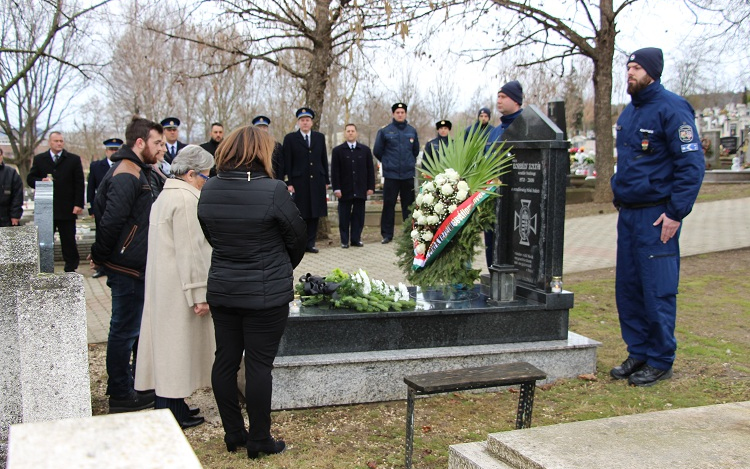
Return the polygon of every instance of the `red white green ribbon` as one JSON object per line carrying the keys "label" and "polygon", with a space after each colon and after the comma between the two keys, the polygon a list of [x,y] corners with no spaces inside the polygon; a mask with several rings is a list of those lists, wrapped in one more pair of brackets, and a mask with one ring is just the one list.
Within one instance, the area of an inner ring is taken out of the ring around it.
{"label": "red white green ribbon", "polygon": [[[412,271],[429,266],[438,256],[451,240],[460,230],[468,220],[470,216],[479,204],[491,196],[486,191],[477,191],[463,202],[452,212],[445,219],[438,228],[434,234],[431,242],[424,254],[420,254],[416,253],[416,247],[419,243],[417,239],[414,243],[415,253],[412,267]],[[494,191],[496,187],[490,187],[487,191]]]}

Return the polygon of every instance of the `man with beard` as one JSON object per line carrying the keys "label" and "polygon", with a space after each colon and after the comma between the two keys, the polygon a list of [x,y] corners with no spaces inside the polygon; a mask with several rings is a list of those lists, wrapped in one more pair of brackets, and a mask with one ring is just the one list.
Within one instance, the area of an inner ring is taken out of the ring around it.
{"label": "man with beard", "polygon": [[77,216],[83,212],[85,187],[81,158],[77,155],[64,150],[64,136],[59,132],[52,132],[49,136],[49,150],[34,156],[33,163],[27,177],[27,184],[34,189],[37,181],[54,181],[53,188],[53,224],[59,235],[63,258],[65,262],[64,272],[75,272],[79,265],[80,258],[75,237]]}
{"label": "man with beard", "polygon": [[[272,165],[274,173],[274,178],[283,181],[285,180],[285,175],[284,158],[282,146],[278,141],[274,141],[274,148],[272,156]],[[265,132],[269,132],[269,127],[271,122],[270,118],[263,115],[259,115],[252,120],[252,124]]]}
{"label": "man with beard", "polygon": [[617,232],[616,297],[622,336],[628,351],[627,359],[609,372],[614,379],[627,379],[632,386],[649,386],[672,377],[672,366],[675,358],[676,340],[674,335],[680,259],[679,238],[682,219],[690,213],[700,188],[704,172],[704,157],[696,128],[694,110],[686,100],[666,90],[660,82],[664,62],[661,48],[643,48],[630,55],[627,65],[628,92],[631,96],[631,101],[617,120],[617,170],[611,180],[615,206],[619,209]]}
{"label": "man with beard", "polygon": [[399,102],[392,105],[392,122],[380,129],[377,134],[373,148],[373,155],[381,162],[384,179],[383,192],[383,207],[380,220],[381,226],[382,244],[390,243],[394,237],[395,219],[395,205],[399,195],[403,220],[406,221],[411,215],[409,208],[415,200],[414,181],[416,160],[420,147],[416,129],[407,123],[407,104]]}
{"label": "man with beard", "polygon": [[484,134],[489,134],[495,127],[489,124],[491,117],[491,113],[490,109],[486,107],[482,107],[478,112],[478,116],[477,121],[473,124],[466,128],[465,132],[467,137],[472,131],[476,132],[478,131]]}
{"label": "man with beard", "polygon": [[[215,156],[216,149],[223,139],[224,133],[224,129],[222,124],[218,122],[211,123],[210,140],[200,145],[200,147],[207,151],[213,156]],[[216,176],[216,171],[215,166],[209,171],[209,176],[212,177]]]}
{"label": "man with beard", "polygon": [[153,199],[149,178],[156,157],[163,147],[163,130],[161,124],[134,116],[125,131],[125,145],[111,157],[114,164],[99,186],[94,203],[94,209],[99,215],[95,241],[91,248],[90,260],[92,268],[103,267],[108,277],[107,284],[111,288],[112,306],[112,316],[108,338],[106,363],[108,376],[109,413],[128,412],[153,407],[155,397],[153,393],[140,394],[135,391],[130,360],[140,329],[144,297],[144,279],[147,254],[149,218]]}

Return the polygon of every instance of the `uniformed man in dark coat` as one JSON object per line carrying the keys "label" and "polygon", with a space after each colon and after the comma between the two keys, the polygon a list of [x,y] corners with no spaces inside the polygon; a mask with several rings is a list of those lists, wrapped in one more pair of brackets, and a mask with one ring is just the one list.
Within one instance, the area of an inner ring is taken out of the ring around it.
{"label": "uniformed man in dark coat", "polygon": [[[284,157],[281,143],[275,140],[274,150],[272,156],[272,162],[274,174],[274,178],[283,181],[285,180]],[[252,124],[262,130],[268,132],[271,121],[267,116],[259,115],[252,120]]]}
{"label": "uniformed man in dark coat", "polygon": [[49,136],[49,150],[35,156],[30,170],[27,177],[27,184],[34,189],[37,181],[54,181],[53,190],[53,217],[54,229],[58,231],[65,265],[64,272],[74,272],[78,267],[80,259],[75,238],[77,216],[83,212],[85,186],[81,158],[77,155],[64,150],[64,138],[60,132],[52,132]]}
{"label": "uniformed man in dark coat", "polygon": [[[91,162],[88,178],[87,191],[87,201],[89,204],[89,215],[94,216],[95,222],[98,223],[98,215],[94,209],[94,202],[97,189],[112,165],[111,157],[120,149],[124,142],[118,138],[110,138],[103,142],[105,149],[105,158]],[[92,276],[94,278],[98,278],[104,276],[105,272],[102,267],[98,267]]]}
{"label": "uniformed man in dark coat", "polygon": [[368,196],[373,194],[375,186],[374,167],[370,149],[357,141],[357,130],[355,124],[346,124],[345,129],[345,142],[332,150],[331,169],[331,178],[333,191],[338,200],[339,229],[341,238],[341,248],[348,248],[350,244],[356,247],[362,247],[361,235],[365,220],[365,204]]}
{"label": "uniformed man in dark coat", "polygon": [[426,143],[424,150],[425,157],[432,158],[437,156],[440,145],[447,146],[448,144],[448,136],[452,128],[452,123],[447,120],[441,120],[436,123],[436,127],[438,135],[436,138],[431,140]]}
{"label": "uniformed man in dark coat", "polygon": [[0,147],[0,227],[18,226],[23,212],[23,183],[21,178],[15,168],[8,166],[4,164],[3,150]]}
{"label": "uniformed man in dark coat", "polygon": [[284,169],[287,175],[287,186],[300,212],[301,217],[307,222],[307,237],[306,252],[319,253],[315,245],[319,218],[327,216],[326,188],[330,183],[325,137],[322,133],[311,130],[315,113],[309,108],[304,107],[297,110],[296,114],[299,130],[286,135],[283,141]]}
{"label": "uniformed man in dark coat", "polygon": [[163,160],[170,164],[182,148],[186,147],[188,144],[179,141],[179,128],[181,121],[175,117],[168,117],[160,121],[164,131],[164,136],[166,143],[166,152]]}

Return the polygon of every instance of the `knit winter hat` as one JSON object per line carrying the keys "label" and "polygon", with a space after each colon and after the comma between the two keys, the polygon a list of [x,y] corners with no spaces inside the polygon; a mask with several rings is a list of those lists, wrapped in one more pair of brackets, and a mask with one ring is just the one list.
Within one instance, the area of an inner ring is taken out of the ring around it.
{"label": "knit winter hat", "polygon": [[520,105],[522,105],[523,99],[523,90],[521,84],[516,80],[514,80],[509,82],[502,86],[499,92],[503,93],[514,101]]}
{"label": "knit winter hat", "polygon": [[478,112],[478,117],[483,113],[491,117],[491,113],[490,109],[486,107],[482,107]]}
{"label": "knit winter hat", "polygon": [[637,63],[643,68],[652,79],[659,80],[662,74],[664,63],[663,54],[662,50],[658,48],[649,47],[640,49],[634,52],[629,56],[628,63]]}

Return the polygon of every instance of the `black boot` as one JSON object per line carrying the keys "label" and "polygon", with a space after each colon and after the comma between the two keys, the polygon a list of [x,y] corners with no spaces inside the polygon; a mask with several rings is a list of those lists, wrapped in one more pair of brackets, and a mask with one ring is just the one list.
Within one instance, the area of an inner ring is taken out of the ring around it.
{"label": "black boot", "polygon": [[281,453],[285,451],[286,447],[284,440],[276,440],[271,437],[266,440],[259,441],[255,440],[248,440],[247,445],[247,450],[248,458],[253,459],[257,459],[261,453],[268,455]]}
{"label": "black boot", "polygon": [[225,434],[224,439],[228,452],[235,452],[238,448],[247,446],[247,442],[248,432],[244,429],[239,432],[234,432],[229,434]]}
{"label": "black boot", "polygon": [[629,356],[621,365],[613,368],[610,372],[611,376],[616,379],[625,379],[642,368],[647,363],[644,361],[637,360]]}

